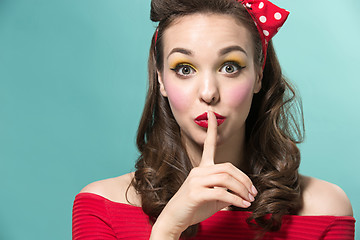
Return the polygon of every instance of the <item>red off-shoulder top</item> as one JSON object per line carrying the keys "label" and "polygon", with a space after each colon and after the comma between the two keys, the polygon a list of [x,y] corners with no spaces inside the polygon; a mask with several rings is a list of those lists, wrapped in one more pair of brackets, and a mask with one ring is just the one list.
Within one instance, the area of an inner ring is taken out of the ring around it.
{"label": "red off-shoulder top", "polygon": [[[114,202],[101,196],[90,193],[79,193],[75,198],[73,209],[72,235],[74,240],[86,239],[87,240],[110,240],[121,239],[142,240],[149,239],[151,228],[148,217],[142,210],[142,208],[121,203]],[[354,240],[355,218],[347,216],[306,216],[286,215],[283,218],[282,228],[277,232],[267,232],[263,239],[269,240],[270,239],[278,240],[282,239],[303,240],[310,240],[321,239],[332,240],[336,239],[347,240]],[[219,211],[209,218],[200,223],[199,231],[193,239],[200,240],[252,239],[256,236],[256,232],[245,222],[251,213],[239,211]]]}

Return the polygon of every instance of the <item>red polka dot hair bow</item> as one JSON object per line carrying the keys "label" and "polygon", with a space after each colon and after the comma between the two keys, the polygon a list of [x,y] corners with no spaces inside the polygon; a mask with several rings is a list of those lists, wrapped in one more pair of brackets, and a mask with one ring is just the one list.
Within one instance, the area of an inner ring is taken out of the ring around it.
{"label": "red polka dot hair bow", "polygon": [[280,29],[286,20],[289,14],[288,11],[277,6],[267,0],[236,0],[241,3],[242,3],[253,19],[256,25],[262,41],[264,60],[263,69],[266,61],[266,56],[268,43],[276,34]]}

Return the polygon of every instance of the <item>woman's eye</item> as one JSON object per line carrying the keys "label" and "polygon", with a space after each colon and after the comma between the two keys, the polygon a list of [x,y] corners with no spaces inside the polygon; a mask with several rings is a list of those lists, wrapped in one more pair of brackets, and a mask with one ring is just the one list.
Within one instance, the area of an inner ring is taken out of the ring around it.
{"label": "woman's eye", "polygon": [[231,65],[226,65],[224,70],[226,71],[224,72],[231,73],[232,73],[236,71],[237,69],[235,66]]}
{"label": "woman's eye", "polygon": [[245,67],[240,66],[238,63],[234,62],[228,62],[226,63],[221,67],[220,72],[228,74],[232,74],[236,73]]}
{"label": "woman's eye", "polygon": [[171,68],[171,70],[172,70],[177,74],[181,76],[188,76],[195,73],[195,69],[191,66],[186,64],[180,64],[175,67],[176,68]]}

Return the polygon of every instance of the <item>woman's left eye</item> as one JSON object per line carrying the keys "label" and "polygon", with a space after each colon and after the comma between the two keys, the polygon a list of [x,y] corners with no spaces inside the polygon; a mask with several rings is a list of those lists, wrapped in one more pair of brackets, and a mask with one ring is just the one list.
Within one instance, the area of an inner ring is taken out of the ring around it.
{"label": "woman's left eye", "polygon": [[220,72],[228,74],[232,74],[236,73],[245,67],[240,66],[238,63],[234,62],[228,62],[226,63],[220,68]]}

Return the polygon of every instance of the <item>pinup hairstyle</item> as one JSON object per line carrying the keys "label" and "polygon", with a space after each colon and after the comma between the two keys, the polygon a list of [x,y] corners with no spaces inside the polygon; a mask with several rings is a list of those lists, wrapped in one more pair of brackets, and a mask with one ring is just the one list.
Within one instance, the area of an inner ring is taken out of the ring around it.
{"label": "pinup hairstyle", "polygon": [[[263,59],[262,46],[258,31],[251,17],[241,3],[233,0],[151,0],[151,20],[159,23],[156,43],[153,35],[148,64],[149,83],[145,106],[139,126],[137,136],[137,145],[141,154],[137,160],[135,176],[131,184],[141,196],[142,206],[143,211],[149,216],[151,221],[154,222],[170,199],[176,193],[187,177],[193,167],[181,140],[180,129],[173,115],[167,99],[161,95],[158,80],[157,71],[162,72],[164,59],[162,36],[165,30],[176,23],[176,19],[196,13],[213,14],[225,14],[231,16],[248,29],[253,39],[255,65],[258,71],[262,71]],[[300,152],[296,145],[302,141],[304,128],[301,103],[296,101],[294,90],[283,76],[272,42],[268,45],[266,64],[263,72],[262,87],[259,93],[254,95],[249,115],[246,121],[246,138],[245,153],[250,165],[249,172],[245,172],[251,178],[259,193],[251,207],[244,210],[253,212],[247,223],[264,231],[275,231],[280,229],[282,216],[288,214],[297,214],[302,204],[298,170],[300,162]],[[197,231],[197,225],[189,227],[182,236],[194,236]],[[231,207],[235,210],[243,210],[239,208]],[[297,110],[293,114],[290,110]]]}

